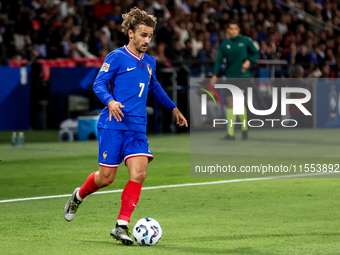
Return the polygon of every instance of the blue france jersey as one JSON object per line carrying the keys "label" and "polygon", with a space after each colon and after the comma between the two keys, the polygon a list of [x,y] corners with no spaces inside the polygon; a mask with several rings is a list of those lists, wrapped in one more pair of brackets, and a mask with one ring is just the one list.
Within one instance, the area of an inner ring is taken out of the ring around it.
{"label": "blue france jersey", "polygon": [[[101,68],[94,82],[93,89],[96,94],[106,106],[101,113],[97,126],[98,128],[122,130],[131,130],[135,131],[146,132],[147,117],[146,108],[147,96],[149,91],[165,108],[173,110],[176,106],[163,89],[157,80],[155,75],[156,63],[155,58],[149,55],[144,53],[141,58],[134,54],[125,46],[113,51],[107,55]],[[110,100],[118,101],[125,107],[121,109],[124,115],[121,122],[117,122],[113,115],[109,122],[109,111],[107,105]]]}

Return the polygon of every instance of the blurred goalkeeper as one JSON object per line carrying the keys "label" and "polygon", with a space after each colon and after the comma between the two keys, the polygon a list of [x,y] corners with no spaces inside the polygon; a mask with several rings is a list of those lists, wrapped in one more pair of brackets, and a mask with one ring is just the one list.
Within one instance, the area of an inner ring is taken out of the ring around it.
{"label": "blurred goalkeeper", "polygon": [[[223,41],[220,47],[214,69],[214,74],[211,79],[210,84],[213,86],[216,82],[219,71],[224,58],[227,60],[226,76],[227,78],[228,84],[236,85],[246,93],[248,84],[244,84],[245,79],[240,80],[236,78],[250,78],[251,76],[249,70],[250,64],[255,62],[260,56],[259,52],[255,47],[251,38],[240,35],[240,27],[238,23],[232,20],[228,25],[228,32],[230,35],[229,39]],[[233,98],[231,93],[228,89],[227,92],[227,110],[228,132],[226,136],[221,139],[235,140],[234,132],[235,128],[236,115],[233,115]],[[247,111],[245,107],[244,115],[239,115],[240,121],[247,123],[242,126],[242,139],[245,140],[248,138]],[[240,81],[244,81],[242,85]]]}
{"label": "blurred goalkeeper", "polygon": [[130,178],[122,193],[121,200],[121,206],[116,226],[111,232],[112,237],[126,245],[131,245],[133,241],[129,233],[127,225],[130,221],[131,215],[139,201],[142,185],[146,177],[146,171],[148,164],[153,158],[146,135],[147,116],[146,109],[148,91],[165,107],[172,110],[179,126],[188,126],[185,118],[165,92],[157,80],[155,75],[156,63],[155,58],[145,53],[153,35],[156,24],[156,18],[137,8],[132,8],[129,13],[123,15],[122,31],[129,37],[129,44],[115,50],[107,55],[94,83],[93,89],[102,102],[106,105],[101,114],[97,125],[98,131],[98,141],[99,151],[98,155],[99,171],[91,173],[83,185],[75,189],[64,210],[64,216],[67,221],[72,221],[80,205],[87,196],[106,186],[110,185],[115,179],[119,164],[124,161],[128,169]]}

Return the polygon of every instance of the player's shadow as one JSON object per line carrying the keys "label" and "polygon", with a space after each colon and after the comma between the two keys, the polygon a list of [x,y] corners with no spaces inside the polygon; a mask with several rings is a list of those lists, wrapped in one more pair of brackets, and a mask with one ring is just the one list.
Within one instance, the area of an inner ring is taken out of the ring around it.
{"label": "player's shadow", "polygon": [[106,241],[96,240],[82,240],[83,243],[86,244],[90,243],[99,244],[102,246],[104,245],[112,248],[113,244],[115,247],[115,245],[125,247],[137,247],[140,245],[131,245],[127,246],[122,244],[121,242],[117,241],[111,239],[111,240]]}

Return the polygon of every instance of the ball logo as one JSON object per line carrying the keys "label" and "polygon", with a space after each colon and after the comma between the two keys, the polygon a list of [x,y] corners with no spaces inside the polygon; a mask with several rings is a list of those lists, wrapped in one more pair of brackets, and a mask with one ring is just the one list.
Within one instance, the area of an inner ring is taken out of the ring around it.
{"label": "ball logo", "polygon": [[137,227],[136,228],[137,233],[139,233],[143,230],[144,232],[142,236],[143,236],[143,239],[141,241],[142,244],[145,244],[145,242],[148,238],[148,230],[146,226],[144,225],[139,225],[141,226]]}
{"label": "ball logo", "polygon": [[152,244],[153,243],[153,239],[158,236],[159,231],[157,226],[151,226],[151,228],[152,228],[154,232],[150,239],[150,243]]}

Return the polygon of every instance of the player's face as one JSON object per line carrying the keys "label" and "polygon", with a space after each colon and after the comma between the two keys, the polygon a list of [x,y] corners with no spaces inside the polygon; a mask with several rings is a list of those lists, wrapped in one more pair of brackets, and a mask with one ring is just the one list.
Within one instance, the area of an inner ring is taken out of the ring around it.
{"label": "player's face", "polygon": [[231,38],[234,38],[238,36],[240,31],[240,27],[239,29],[238,25],[234,24],[230,24],[228,28],[228,33],[230,34]]}
{"label": "player's face", "polygon": [[145,25],[140,25],[138,29],[137,28],[135,33],[133,33],[131,41],[134,45],[137,51],[141,53],[144,53],[147,49],[148,45],[150,42],[152,38],[153,34],[153,28]]}

